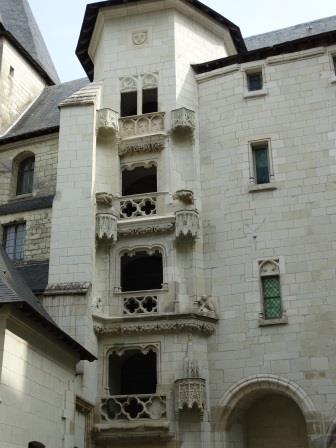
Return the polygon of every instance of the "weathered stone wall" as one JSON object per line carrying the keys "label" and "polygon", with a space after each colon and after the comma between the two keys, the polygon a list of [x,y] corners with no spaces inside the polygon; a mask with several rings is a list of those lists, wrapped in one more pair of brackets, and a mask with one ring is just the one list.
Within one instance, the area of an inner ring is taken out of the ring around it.
{"label": "weathered stone wall", "polygon": [[1,69],[0,74],[0,135],[6,132],[15,122],[23,112],[42,91],[45,86],[45,82],[23,58],[18,52],[5,38],[0,41],[2,60],[0,66]]}
{"label": "weathered stone wall", "polygon": [[[33,198],[49,196],[55,194],[56,190],[56,182],[58,151],[58,140],[54,137],[49,137],[5,147],[0,149],[0,205],[10,204],[14,201],[19,201],[23,204]],[[3,226],[15,222],[26,222],[26,233],[24,257],[25,262],[45,260],[49,258],[52,209],[43,209],[41,210],[27,211],[8,214],[0,216],[0,224]],[[32,194],[21,197],[16,195],[17,173],[18,161],[27,154],[35,155],[34,185]]]}
{"label": "weathered stone wall", "polygon": [[[236,67],[226,68],[211,79],[203,75],[199,76],[202,189],[206,269],[212,269],[214,295],[218,296],[220,321],[216,336],[212,338],[209,347],[212,406],[216,407],[220,399],[230,386],[247,377],[259,374],[273,374],[295,381],[306,391],[323,417],[327,419],[336,403],[336,362],[329,339],[334,332],[335,310],[335,181],[335,129],[336,121],[335,84],[331,83],[333,76],[330,54],[336,48],[321,48],[286,57],[285,55]],[[257,261],[280,256],[282,299],[288,318],[288,325],[259,327],[259,315],[262,311]],[[250,184],[251,160],[249,156],[249,141],[270,139],[274,172],[272,184],[276,189],[272,191],[265,189],[255,192]],[[254,67],[263,67],[266,91],[262,95],[247,99],[245,93],[244,69]]]}

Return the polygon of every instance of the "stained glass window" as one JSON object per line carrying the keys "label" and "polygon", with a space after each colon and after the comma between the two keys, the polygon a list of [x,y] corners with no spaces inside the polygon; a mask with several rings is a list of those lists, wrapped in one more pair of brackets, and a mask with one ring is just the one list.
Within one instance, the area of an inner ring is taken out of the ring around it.
{"label": "stained glass window", "polygon": [[277,319],[282,317],[282,309],[280,287],[280,280],[279,276],[267,276],[262,278],[262,283],[264,306],[264,313],[265,319]]}
{"label": "stained glass window", "polygon": [[17,261],[23,260],[24,256],[24,247],[26,228],[25,223],[20,224],[12,225],[4,227],[4,247],[8,255],[12,260]]}
{"label": "stained glass window", "polygon": [[268,146],[257,146],[252,148],[253,150],[254,160],[255,176],[255,180],[257,184],[262,184],[269,183],[270,181],[269,157],[268,152]]}
{"label": "stained glass window", "polygon": [[33,189],[34,169],[35,160],[34,157],[29,157],[21,162],[19,166],[18,172],[17,185],[17,195],[20,195],[32,193]]}

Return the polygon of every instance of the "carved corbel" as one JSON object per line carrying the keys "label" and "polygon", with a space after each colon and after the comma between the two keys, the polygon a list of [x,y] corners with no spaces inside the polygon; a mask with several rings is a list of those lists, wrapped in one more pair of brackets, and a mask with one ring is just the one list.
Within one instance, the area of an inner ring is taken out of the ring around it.
{"label": "carved corbel", "polygon": [[97,213],[96,218],[96,236],[97,242],[106,242],[112,244],[117,241],[117,217],[110,213]]}
{"label": "carved corbel", "polygon": [[119,132],[119,114],[113,110],[108,108],[97,110],[96,125],[96,130],[97,136],[100,131],[106,134],[110,134],[115,135]]}
{"label": "carved corbel", "polygon": [[199,227],[199,215],[197,210],[181,210],[176,212],[176,238],[179,240],[194,240],[197,238]]}
{"label": "carved corbel", "polygon": [[195,133],[194,132],[196,126],[196,123],[195,112],[189,109],[183,107],[172,111],[172,115],[171,119],[172,125],[172,129],[173,131],[182,130],[187,130],[191,133]]}

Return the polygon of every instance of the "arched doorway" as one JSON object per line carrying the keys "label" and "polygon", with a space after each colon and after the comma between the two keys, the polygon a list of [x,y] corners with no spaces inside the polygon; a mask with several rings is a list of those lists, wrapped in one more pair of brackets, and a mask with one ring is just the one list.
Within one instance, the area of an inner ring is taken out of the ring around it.
{"label": "arched doorway", "polygon": [[320,426],[313,403],[306,393],[296,384],[282,378],[270,375],[247,378],[235,385],[228,391],[220,402],[218,420],[218,430],[223,434],[224,440],[223,448],[309,448],[313,446],[312,440],[319,436]]}
{"label": "arched doorway", "polygon": [[254,401],[245,413],[244,430],[246,442],[246,448],[259,448],[263,447],[272,448],[308,448],[308,442],[306,424],[302,412],[295,402],[290,398],[281,395],[269,394]]}

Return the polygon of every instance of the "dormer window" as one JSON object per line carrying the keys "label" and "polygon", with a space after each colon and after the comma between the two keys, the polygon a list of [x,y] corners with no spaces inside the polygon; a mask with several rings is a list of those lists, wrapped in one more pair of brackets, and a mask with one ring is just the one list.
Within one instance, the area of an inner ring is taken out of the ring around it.
{"label": "dormer window", "polygon": [[29,156],[20,162],[18,166],[17,183],[16,195],[31,194],[33,190],[34,172],[35,164],[35,160],[34,156]]}

